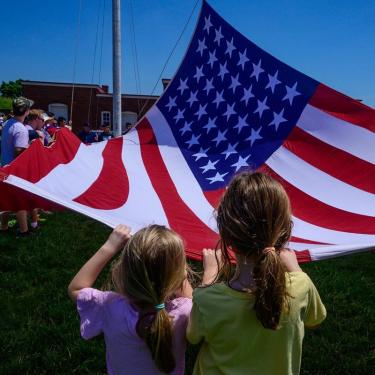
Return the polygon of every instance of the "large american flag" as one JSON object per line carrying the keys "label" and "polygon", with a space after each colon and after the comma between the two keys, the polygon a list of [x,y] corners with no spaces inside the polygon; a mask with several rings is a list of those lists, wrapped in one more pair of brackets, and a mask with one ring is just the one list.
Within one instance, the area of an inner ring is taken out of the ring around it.
{"label": "large american flag", "polygon": [[[215,12],[207,3],[203,2],[199,19],[189,47],[177,73],[157,103],[130,133],[124,137],[89,146],[82,144],[69,132],[62,131],[52,149],[46,149],[38,142],[11,165],[3,170],[6,180],[7,198],[11,196],[10,184],[97,219],[113,227],[119,223],[127,223],[136,230],[150,223],[165,224],[180,233],[186,242],[188,256],[200,259],[202,247],[214,247],[218,239],[213,211],[222,193],[234,174],[244,169],[259,169],[271,174],[283,184],[291,198],[294,224],[290,247],[296,250],[300,261],[311,261],[375,248],[375,111],[295,70],[261,49],[238,32]],[[0,198],[0,204],[7,206],[5,200]]]}

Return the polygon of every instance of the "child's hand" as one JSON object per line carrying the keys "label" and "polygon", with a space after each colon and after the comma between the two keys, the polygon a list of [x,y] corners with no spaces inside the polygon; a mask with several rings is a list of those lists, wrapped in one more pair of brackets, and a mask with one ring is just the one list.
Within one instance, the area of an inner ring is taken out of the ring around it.
{"label": "child's hand", "polygon": [[223,264],[221,250],[216,251],[212,249],[208,249],[204,248],[202,251],[203,257],[203,264],[204,272],[203,277],[202,284],[209,284],[213,283],[217,276],[219,271]]}
{"label": "child's hand", "polygon": [[281,261],[285,267],[288,272],[301,272],[302,270],[299,265],[296,255],[294,251],[289,249],[282,249],[280,252],[280,257]]}
{"label": "child's hand", "polygon": [[114,255],[123,249],[126,243],[130,238],[131,236],[131,228],[130,228],[125,225],[119,224],[121,225],[117,225],[108,238],[106,242],[103,246],[106,250]]}

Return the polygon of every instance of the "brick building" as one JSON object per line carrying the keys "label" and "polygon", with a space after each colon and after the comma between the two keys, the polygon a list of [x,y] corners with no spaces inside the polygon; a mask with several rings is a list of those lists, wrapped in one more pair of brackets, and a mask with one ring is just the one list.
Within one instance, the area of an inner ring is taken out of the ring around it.
{"label": "brick building", "polygon": [[[85,122],[89,122],[95,130],[103,124],[108,124],[112,126],[112,93],[108,93],[108,86],[104,85],[100,86],[95,84],[74,84],[74,89],[72,83],[62,83],[24,80],[22,82],[22,90],[24,96],[31,99],[35,102],[34,108],[39,108],[54,113],[56,117],[62,116],[69,120],[71,116],[74,131],[79,132]],[[157,100],[159,96],[153,96],[126,94],[122,94],[122,127],[124,131],[127,123],[133,124],[144,115],[147,111]],[[163,83],[164,87],[168,84],[169,80],[163,79]],[[73,95],[72,116],[71,115],[72,91]]]}

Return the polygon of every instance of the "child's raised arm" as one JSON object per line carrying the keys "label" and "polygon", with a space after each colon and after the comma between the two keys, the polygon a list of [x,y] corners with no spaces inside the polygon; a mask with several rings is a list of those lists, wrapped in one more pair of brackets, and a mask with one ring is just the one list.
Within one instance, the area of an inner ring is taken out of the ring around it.
{"label": "child's raised arm", "polygon": [[122,250],[124,246],[130,237],[131,229],[124,225],[118,225],[113,231],[106,241],[101,247],[85,264],[78,272],[69,285],[68,290],[69,297],[75,302],[80,291],[80,290],[92,286],[100,273],[105,266],[118,252]]}

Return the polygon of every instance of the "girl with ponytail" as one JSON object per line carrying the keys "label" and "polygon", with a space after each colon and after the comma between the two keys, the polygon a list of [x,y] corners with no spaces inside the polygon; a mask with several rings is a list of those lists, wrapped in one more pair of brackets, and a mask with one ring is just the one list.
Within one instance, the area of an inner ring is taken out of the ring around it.
{"label": "girl with ponytail", "polygon": [[[204,260],[205,272],[223,276],[224,282],[217,282],[203,288],[197,288],[193,294],[193,306],[187,331],[187,338],[193,344],[203,341],[193,374],[229,374],[286,375],[299,373],[304,332],[304,328],[320,325],[326,315],[325,308],[313,283],[299,266],[294,252],[284,249],[291,235],[292,224],[290,203],[286,192],[278,182],[265,174],[259,173],[243,172],[235,177],[224,194],[217,209],[217,223],[220,235],[219,250],[204,250]],[[234,259],[236,263],[234,272],[232,265]]]}
{"label": "girl with ponytail", "polygon": [[[76,302],[81,321],[81,334],[86,340],[103,333],[105,338],[107,366],[108,374],[138,374],[142,375],[165,374],[184,374],[185,337],[187,322],[191,307],[192,290],[187,278],[187,268],[183,242],[176,233],[162,226],[154,225],[145,228],[130,236],[130,228],[120,225],[114,229],[106,242],[99,250],[81,269],[70,283],[68,291],[71,298]],[[116,292],[102,291],[91,288],[102,269],[121,250],[121,257],[112,269],[112,279]]]}

